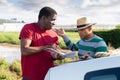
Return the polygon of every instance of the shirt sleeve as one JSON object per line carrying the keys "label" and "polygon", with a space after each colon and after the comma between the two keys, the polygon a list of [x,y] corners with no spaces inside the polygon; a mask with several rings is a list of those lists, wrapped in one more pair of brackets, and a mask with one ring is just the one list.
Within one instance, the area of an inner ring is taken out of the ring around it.
{"label": "shirt sleeve", "polygon": [[22,29],[20,33],[19,39],[28,39],[32,40],[33,30],[30,24],[26,24]]}
{"label": "shirt sleeve", "polygon": [[66,45],[70,50],[74,51],[78,50],[78,48],[77,44],[73,43],[68,37],[69,36],[65,35],[64,34],[63,39]]}
{"label": "shirt sleeve", "polygon": [[97,52],[108,52],[107,46],[105,42],[106,41],[101,41],[97,44],[96,51]]}

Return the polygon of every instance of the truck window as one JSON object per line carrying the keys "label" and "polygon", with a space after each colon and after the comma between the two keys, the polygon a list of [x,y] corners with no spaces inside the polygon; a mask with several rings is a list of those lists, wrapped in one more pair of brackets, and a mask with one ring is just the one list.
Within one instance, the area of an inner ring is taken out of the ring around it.
{"label": "truck window", "polygon": [[117,80],[117,79],[116,75],[104,75],[102,76],[96,76],[89,79],[91,80]]}
{"label": "truck window", "polygon": [[120,70],[120,67],[118,68],[119,67],[115,68],[112,68],[99,70],[93,71],[86,73],[85,78],[84,76],[84,80],[120,80],[120,75],[119,77],[120,73],[119,74]]}

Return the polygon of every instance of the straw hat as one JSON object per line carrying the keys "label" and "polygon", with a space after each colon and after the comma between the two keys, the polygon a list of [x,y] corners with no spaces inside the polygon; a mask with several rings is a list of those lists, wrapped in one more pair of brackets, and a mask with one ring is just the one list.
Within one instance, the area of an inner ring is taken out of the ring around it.
{"label": "straw hat", "polygon": [[95,25],[95,23],[90,23],[89,19],[87,17],[84,17],[77,19],[77,29],[83,29],[90,26]]}

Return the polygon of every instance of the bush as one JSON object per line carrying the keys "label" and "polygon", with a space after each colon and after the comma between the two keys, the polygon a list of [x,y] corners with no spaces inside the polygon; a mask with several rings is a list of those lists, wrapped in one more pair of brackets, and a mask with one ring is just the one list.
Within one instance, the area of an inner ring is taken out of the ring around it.
{"label": "bush", "polygon": [[19,60],[15,60],[10,66],[11,67],[9,67],[12,72],[14,72],[19,76],[21,76],[21,64]]}
{"label": "bush", "polygon": [[120,24],[118,24],[117,26],[116,24],[116,29],[120,29]]}
{"label": "bush", "polygon": [[120,46],[120,36],[119,38],[120,33],[120,29],[115,29],[107,31],[103,31],[95,32],[95,34],[96,34],[103,38],[107,44],[107,45],[111,44],[110,45],[115,48],[119,48]]}
{"label": "bush", "polygon": [[8,63],[4,58],[0,58],[0,80],[21,80],[22,76],[21,78],[21,72],[20,61],[19,60],[15,60],[12,64]]}
{"label": "bush", "polygon": [[0,80],[16,80],[16,78],[11,75],[12,74],[7,73],[3,70],[1,71],[0,72]]}
{"label": "bush", "polygon": [[1,58],[0,59],[0,70],[7,69],[9,66],[9,64],[5,59]]}
{"label": "bush", "polygon": [[56,65],[60,65],[66,63],[73,61],[74,60],[70,58],[66,58],[61,60],[57,60],[53,63]]}

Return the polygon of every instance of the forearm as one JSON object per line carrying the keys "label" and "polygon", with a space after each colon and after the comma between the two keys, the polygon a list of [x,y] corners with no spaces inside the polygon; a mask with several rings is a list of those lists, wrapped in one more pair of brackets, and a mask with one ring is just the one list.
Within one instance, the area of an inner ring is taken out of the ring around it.
{"label": "forearm", "polygon": [[74,51],[78,50],[78,47],[75,45],[77,44],[75,44],[71,41],[67,35],[66,35],[62,36],[62,37],[66,45],[70,50]]}
{"label": "forearm", "polygon": [[68,36],[66,34],[62,36],[63,39],[66,44],[69,40],[70,40]]}
{"label": "forearm", "polygon": [[21,51],[22,55],[29,56],[27,55],[32,55],[42,51],[46,48],[50,47],[49,46],[45,46],[35,47],[29,46],[31,47],[21,47]]}

